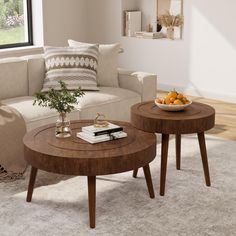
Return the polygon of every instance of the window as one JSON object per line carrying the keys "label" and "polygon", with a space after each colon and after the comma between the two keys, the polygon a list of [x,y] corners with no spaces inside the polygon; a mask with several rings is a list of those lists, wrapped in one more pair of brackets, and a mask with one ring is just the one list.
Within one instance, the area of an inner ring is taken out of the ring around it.
{"label": "window", "polygon": [[33,44],[32,31],[31,0],[0,0],[0,48],[5,48],[25,46],[31,45]]}

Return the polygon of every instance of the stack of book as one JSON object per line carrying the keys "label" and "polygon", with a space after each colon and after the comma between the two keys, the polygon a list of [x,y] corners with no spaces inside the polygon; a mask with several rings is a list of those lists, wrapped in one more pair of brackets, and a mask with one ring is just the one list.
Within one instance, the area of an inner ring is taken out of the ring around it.
{"label": "stack of book", "polygon": [[160,32],[149,32],[141,31],[139,32],[135,32],[135,36],[139,38],[142,38],[155,39],[165,38],[166,36],[164,33]]}
{"label": "stack of book", "polygon": [[77,137],[82,139],[92,144],[108,141],[127,137],[127,133],[123,132],[123,128],[120,126],[110,123],[108,123],[108,126],[103,128],[98,128],[93,125],[82,127],[82,131],[77,133]]}

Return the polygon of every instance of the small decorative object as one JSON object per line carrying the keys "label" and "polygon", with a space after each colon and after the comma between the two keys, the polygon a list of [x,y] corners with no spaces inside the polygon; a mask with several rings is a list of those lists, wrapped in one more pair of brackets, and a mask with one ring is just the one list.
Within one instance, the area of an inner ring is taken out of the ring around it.
{"label": "small decorative object", "polygon": [[192,101],[189,100],[186,96],[181,93],[179,93],[175,90],[171,91],[162,99],[160,98],[155,99],[155,104],[161,109],[167,111],[178,111],[183,110],[190,105],[191,105]]}
{"label": "small decorative object", "polygon": [[177,15],[171,15],[170,12],[167,12],[167,14],[161,15],[158,17],[157,21],[162,27],[166,27],[167,29],[167,38],[172,39],[173,41],[174,37],[174,27],[181,27],[183,25],[184,21],[184,20],[183,16],[179,14]]}
{"label": "small decorative object", "polygon": [[147,32],[153,32],[153,26],[150,24],[148,24],[147,27]]}
{"label": "small decorative object", "polygon": [[97,115],[94,120],[94,127],[99,128],[103,128],[108,127],[109,123],[105,120],[105,115],[98,113],[97,114]]}
{"label": "small decorative object", "polygon": [[162,27],[160,23],[159,22],[158,20],[157,23],[156,31],[159,32],[162,30]]}
{"label": "small decorative object", "polygon": [[44,92],[39,92],[35,94],[36,98],[34,101],[33,105],[37,104],[38,105],[44,107],[48,107],[51,109],[55,109],[57,110],[59,114],[59,118],[56,122],[56,129],[55,134],[57,138],[66,138],[71,136],[70,122],[68,118],[67,117],[67,113],[69,113],[73,110],[75,109],[75,104],[79,104],[77,98],[83,96],[84,92],[79,88],[75,90],[71,91],[67,89],[66,85],[63,81],[59,81],[60,86],[62,90],[56,90],[52,88],[46,93]]}

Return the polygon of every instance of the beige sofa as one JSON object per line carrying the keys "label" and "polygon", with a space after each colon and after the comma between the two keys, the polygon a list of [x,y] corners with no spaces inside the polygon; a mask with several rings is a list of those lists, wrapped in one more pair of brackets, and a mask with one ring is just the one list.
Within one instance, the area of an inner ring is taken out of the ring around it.
{"label": "beige sofa", "polygon": [[[36,106],[33,106],[34,94],[42,89],[45,70],[44,63],[44,59],[42,55],[13,58],[9,58],[0,60],[0,99],[1,103],[13,107],[21,113],[26,123],[27,131],[43,125],[55,122],[58,116],[56,111]],[[109,119],[128,121],[130,120],[130,107],[134,104],[140,102],[154,99],[156,92],[156,75],[146,73],[129,71],[118,69],[119,87],[100,87],[100,91],[86,91],[84,97],[80,98],[79,103],[76,110],[69,114],[70,119],[93,119],[97,112],[103,113]]]}

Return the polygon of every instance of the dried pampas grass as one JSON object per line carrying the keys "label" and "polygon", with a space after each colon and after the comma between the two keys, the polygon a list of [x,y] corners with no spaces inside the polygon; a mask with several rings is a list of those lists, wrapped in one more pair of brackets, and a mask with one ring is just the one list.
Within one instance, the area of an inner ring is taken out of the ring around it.
{"label": "dried pampas grass", "polygon": [[177,15],[171,15],[170,12],[167,12],[167,14],[160,15],[157,20],[158,24],[159,24],[164,27],[179,27],[183,25],[184,21],[184,20],[183,16],[179,14]]}

